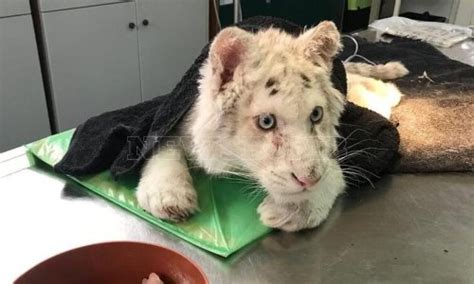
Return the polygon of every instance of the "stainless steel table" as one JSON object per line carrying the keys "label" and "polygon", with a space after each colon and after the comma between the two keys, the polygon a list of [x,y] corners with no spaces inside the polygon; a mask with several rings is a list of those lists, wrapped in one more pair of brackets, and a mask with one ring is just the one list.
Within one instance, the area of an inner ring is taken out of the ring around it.
{"label": "stainless steel table", "polygon": [[369,189],[362,192],[343,195],[337,202],[328,220],[318,229],[297,233],[274,232],[227,259],[215,256],[157,229],[146,222],[95,196],[41,167],[31,167],[23,149],[19,148],[0,155],[0,187],[2,202],[0,210],[2,232],[0,236],[0,283],[9,283],[24,271],[44,259],[68,249],[93,243],[117,240],[129,240],[147,242],[167,246],[183,253],[201,265],[212,283],[415,283],[474,283],[474,176],[469,174],[409,175],[389,175],[377,184],[377,190]]}

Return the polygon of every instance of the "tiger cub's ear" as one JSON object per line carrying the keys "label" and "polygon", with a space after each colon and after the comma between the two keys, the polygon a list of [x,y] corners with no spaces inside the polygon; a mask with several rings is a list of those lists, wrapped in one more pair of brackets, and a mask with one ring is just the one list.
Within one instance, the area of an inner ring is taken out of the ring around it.
{"label": "tiger cub's ear", "polygon": [[236,69],[242,62],[245,55],[248,50],[250,42],[253,36],[252,34],[236,27],[230,27],[224,29],[216,36],[211,45],[209,53],[209,56],[213,74],[219,82],[219,87],[233,80],[234,74]]}
{"label": "tiger cub's ear", "polygon": [[333,59],[338,53],[342,47],[340,40],[340,34],[335,24],[329,21],[324,21],[300,35],[298,39],[304,47],[304,53],[307,58],[317,65],[331,69],[332,61]]}

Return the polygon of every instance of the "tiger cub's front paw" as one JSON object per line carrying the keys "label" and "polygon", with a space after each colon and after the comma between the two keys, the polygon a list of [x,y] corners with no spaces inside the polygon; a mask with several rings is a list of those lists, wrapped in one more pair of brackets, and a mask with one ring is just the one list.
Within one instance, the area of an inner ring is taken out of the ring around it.
{"label": "tiger cub's front paw", "polygon": [[170,184],[168,185],[157,185],[139,184],[137,192],[137,199],[139,204],[142,208],[158,218],[176,222],[185,220],[197,211],[198,211],[198,206],[197,195],[192,185],[186,182],[187,183],[178,183],[174,186]]}
{"label": "tiger cub's front paw", "polygon": [[260,215],[260,219],[264,225],[274,228],[289,232],[297,231],[318,226],[321,222],[325,220],[330,208],[326,210],[322,210],[319,208],[315,208],[311,202],[307,201],[299,203],[278,203],[268,196],[264,200],[258,207],[258,212]]}

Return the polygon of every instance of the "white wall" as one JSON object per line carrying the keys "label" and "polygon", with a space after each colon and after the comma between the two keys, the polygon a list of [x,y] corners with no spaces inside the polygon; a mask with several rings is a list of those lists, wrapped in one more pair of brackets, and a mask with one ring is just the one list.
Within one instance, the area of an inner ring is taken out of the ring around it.
{"label": "white wall", "polygon": [[[474,8],[474,0],[402,0],[401,2],[400,13],[408,12],[423,13],[428,10],[432,15],[446,17],[450,23],[454,23],[462,25],[470,25],[472,20]],[[389,17],[393,15],[394,0],[389,0],[384,2],[380,16],[382,18]]]}
{"label": "white wall", "polygon": [[459,25],[467,26],[470,25],[474,25],[474,0],[460,0],[459,7],[456,14],[455,20],[454,22]]}
{"label": "white wall", "polygon": [[[431,15],[440,16],[448,18],[449,22],[454,22],[452,11],[457,8],[458,1],[454,0],[417,0],[415,1],[411,0],[402,1],[400,12],[401,13],[407,12],[411,12],[422,13],[426,11],[429,11]],[[469,1],[474,1],[472,0],[466,0]]]}

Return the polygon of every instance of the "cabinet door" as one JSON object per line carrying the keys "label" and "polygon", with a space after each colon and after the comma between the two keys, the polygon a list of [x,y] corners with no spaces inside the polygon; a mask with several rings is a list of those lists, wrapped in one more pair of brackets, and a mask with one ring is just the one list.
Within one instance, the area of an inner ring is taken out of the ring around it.
{"label": "cabinet door", "polygon": [[4,17],[18,15],[23,15],[30,14],[30,5],[29,0],[0,0],[0,17]]}
{"label": "cabinet door", "polygon": [[[137,5],[139,29],[139,39],[142,89],[143,99],[148,99],[170,92],[199,54],[201,50],[208,40],[208,0],[138,0]],[[148,25],[143,25],[143,20],[148,20]]]}
{"label": "cabinet door", "polygon": [[49,122],[36,44],[32,20],[30,15],[0,18],[0,152],[16,147],[46,136],[50,134]]}
{"label": "cabinet door", "polygon": [[[128,2],[133,2],[133,0],[39,0],[40,6],[41,11],[52,11],[64,9],[78,8],[92,6],[109,4],[113,3]],[[16,0],[9,0],[12,1],[18,1]]]}
{"label": "cabinet door", "polygon": [[108,111],[135,104],[141,101],[139,74],[137,33],[135,29],[129,29],[129,23],[136,23],[135,3],[124,3],[43,13],[44,27],[52,85],[56,116],[59,130],[63,130],[74,127],[92,116]]}

